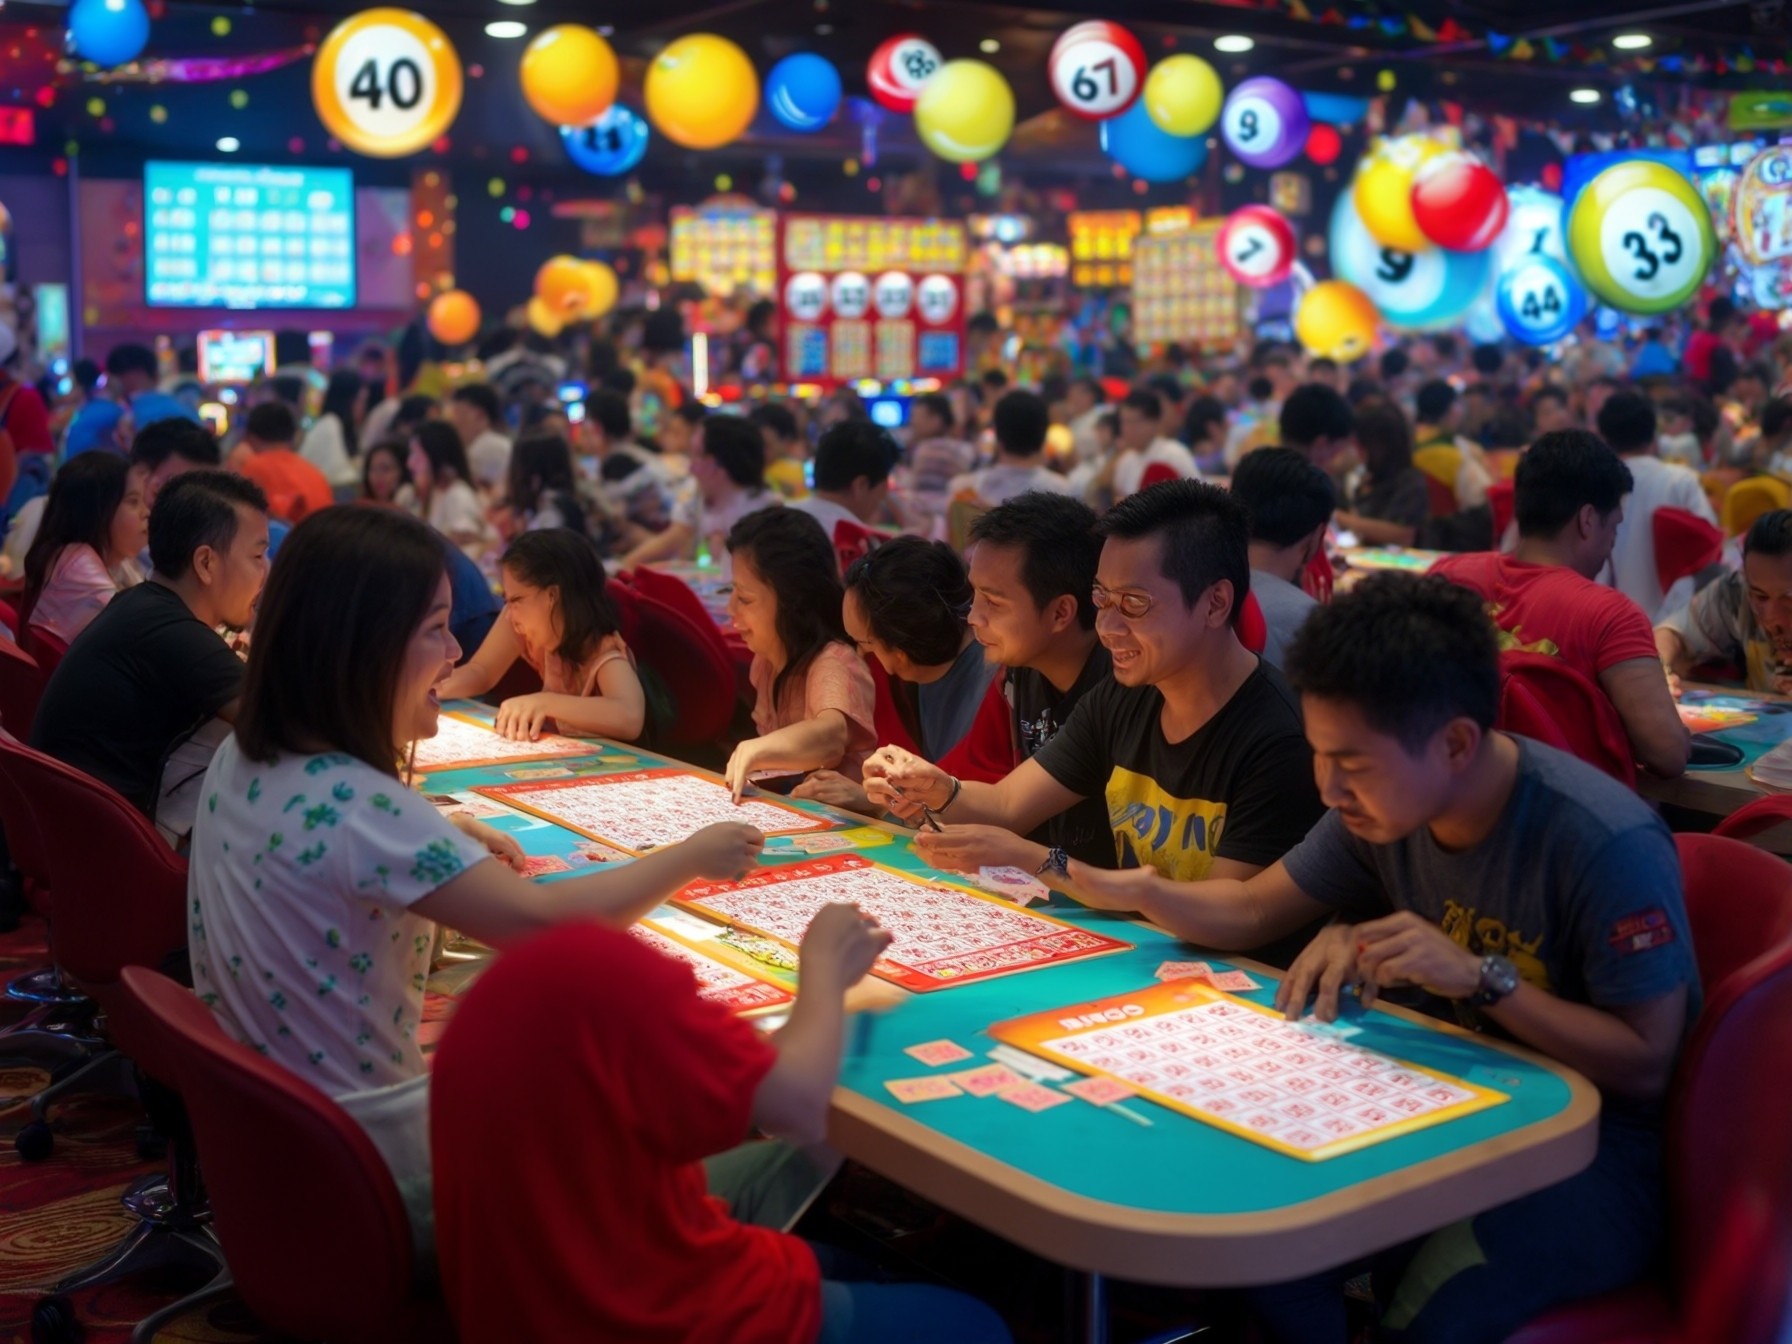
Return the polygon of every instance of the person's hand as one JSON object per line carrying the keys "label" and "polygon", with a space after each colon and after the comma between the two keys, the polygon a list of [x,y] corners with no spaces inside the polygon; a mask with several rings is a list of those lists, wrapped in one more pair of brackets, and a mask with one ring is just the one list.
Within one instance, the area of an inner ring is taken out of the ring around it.
{"label": "person's hand", "polygon": [[999,827],[984,825],[947,826],[938,832],[924,830],[918,833],[915,842],[917,851],[924,861],[939,870],[975,873],[982,867],[1012,866],[1033,874],[1044,861],[1048,852],[1045,847]]}
{"label": "person's hand", "polygon": [[513,741],[533,741],[539,738],[546,722],[552,717],[550,703],[551,697],[544,692],[508,698],[502,702],[495,717],[494,728],[500,736]]}
{"label": "person's hand", "polygon": [[482,845],[504,865],[514,870],[521,870],[526,860],[526,856],[519,842],[510,834],[487,825],[465,812],[448,813],[448,820],[467,837]]}
{"label": "person's hand", "polygon": [[905,821],[912,823],[921,819],[924,806],[936,809],[945,805],[952,795],[951,775],[901,747],[884,746],[867,758],[862,773],[866,795],[871,803],[888,810]]}
{"label": "person's hand", "polygon": [[874,815],[877,809],[871,802],[862,786],[846,776],[831,770],[818,770],[810,773],[792,789],[790,797],[821,802],[865,815]]}
{"label": "person's hand", "polygon": [[751,783],[749,776],[760,768],[759,762],[763,754],[763,739],[755,738],[739,743],[731,755],[724,769],[724,781],[730,790],[734,803],[739,804]]}
{"label": "person's hand", "polygon": [[891,945],[892,935],[853,904],[833,903],[823,906],[811,920],[799,947],[799,975],[803,991],[819,987],[823,993],[841,994],[868,974],[878,957]]}
{"label": "person's hand", "polygon": [[1354,927],[1358,944],[1357,967],[1363,978],[1383,987],[1405,984],[1416,985],[1443,998],[1462,1001],[1477,993],[1480,983],[1480,957],[1450,939],[1438,926],[1411,911],[1405,911]]}
{"label": "person's hand", "polygon": [[1778,693],[1784,695],[1792,695],[1792,676],[1775,676],[1774,681],[1774,690]]}
{"label": "person's hand", "polygon": [[1075,900],[1091,908],[1123,912],[1142,911],[1148,893],[1157,880],[1158,874],[1154,868],[1103,869],[1079,860],[1071,860],[1066,874]]}
{"label": "person's hand", "polygon": [[709,825],[699,830],[679,845],[678,850],[690,860],[697,877],[715,880],[738,880],[752,870],[764,845],[764,835],[757,829],[742,823],[726,822]]}
{"label": "person's hand", "polygon": [[1664,671],[1670,695],[1677,701],[1682,697],[1684,688],[1681,678],[1674,672],[1672,668],[1664,665]]}
{"label": "person's hand", "polygon": [[1348,985],[1356,985],[1365,1008],[1373,1003],[1379,986],[1372,980],[1363,978],[1358,965],[1358,931],[1356,926],[1335,922],[1321,930],[1296,958],[1280,983],[1274,1002],[1289,1020],[1297,1019],[1305,1012],[1309,997],[1313,998],[1313,1014],[1324,1022],[1334,1021],[1338,1014],[1340,993]]}

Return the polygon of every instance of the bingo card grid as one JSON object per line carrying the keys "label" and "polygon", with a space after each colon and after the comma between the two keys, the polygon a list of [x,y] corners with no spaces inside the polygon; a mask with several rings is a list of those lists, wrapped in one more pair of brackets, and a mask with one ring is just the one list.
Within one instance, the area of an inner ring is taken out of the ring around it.
{"label": "bingo card grid", "polygon": [[499,735],[489,723],[459,713],[441,713],[435,737],[417,740],[411,766],[418,772],[434,772],[565,759],[601,754],[603,744],[550,734],[534,741],[512,741]]}
{"label": "bingo card grid", "polygon": [[700,948],[664,930],[638,922],[628,930],[632,936],[664,955],[688,966],[695,976],[700,997],[743,1015],[763,1013],[792,1004],[795,996],[787,989],[709,955]]}

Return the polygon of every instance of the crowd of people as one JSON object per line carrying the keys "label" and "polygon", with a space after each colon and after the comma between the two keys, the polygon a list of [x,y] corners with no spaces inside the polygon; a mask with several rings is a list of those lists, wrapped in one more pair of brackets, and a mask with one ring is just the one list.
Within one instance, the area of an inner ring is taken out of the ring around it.
{"label": "crowd of people", "polygon": [[[890,938],[850,906],[825,909],[801,945],[802,991],[788,1025],[765,1039],[696,996],[689,976],[618,933],[689,880],[743,876],[760,852],[759,832],[725,823],[626,865],[539,887],[521,879],[515,839],[406,790],[405,757],[449,698],[489,695],[526,666],[540,689],[499,697],[497,731],[639,740],[651,731],[650,670],[626,638],[606,574],[670,561],[699,563],[731,583],[727,619],[751,658],[742,726],[723,773],[736,798],[771,781],[871,816],[920,823],[919,853],[942,871],[1019,867],[1084,906],[1140,913],[1198,946],[1247,952],[1287,968],[1279,1001],[1292,1015],[1420,986],[1434,1007],[1573,1066],[1604,1092],[1599,1156],[1587,1172],[1376,1260],[1377,1290],[1409,1340],[1498,1340],[1547,1306],[1638,1278],[1663,1238],[1659,1153],[1664,1092],[1700,995],[1672,839],[1658,814],[1600,765],[1504,730],[1502,688],[1516,658],[1551,659],[1619,724],[1625,766],[1672,777],[1690,758],[1674,695],[1695,666],[1764,691],[1792,692],[1792,510],[1768,508],[1691,572],[1663,575],[1653,521],[1669,509],[1716,527],[1730,484],[1792,470],[1792,345],[1719,298],[1680,352],[1651,330],[1631,353],[1585,330],[1566,359],[1425,335],[1346,370],[1274,342],[1223,360],[1174,352],[1129,383],[1059,376],[1022,388],[998,367],[912,400],[903,434],[873,424],[859,399],[693,398],[671,345],[629,363],[605,340],[580,351],[510,334],[450,387],[373,349],[330,376],[316,404],[281,377],[249,390],[239,425],[221,442],[130,345],[112,350],[101,382],[47,408],[28,385],[0,382],[0,420],[9,430],[15,637],[54,656],[31,742],[121,792],[190,857],[193,983],[230,1031],[340,1100],[388,1159],[466,1338],[912,1339],[1006,1339],[995,1313],[961,1293],[875,1279],[787,1232],[836,1163],[819,1145],[841,1047],[841,999]],[[437,926],[501,948],[426,1070],[416,1037]],[[1249,1295],[1272,1340],[1344,1340],[1343,1272]],[[1450,552],[1428,574],[1358,574],[1339,557],[1357,545]],[[581,359],[591,383],[577,412],[554,391]],[[510,1099],[548,1090],[557,1104],[518,1111]]]}

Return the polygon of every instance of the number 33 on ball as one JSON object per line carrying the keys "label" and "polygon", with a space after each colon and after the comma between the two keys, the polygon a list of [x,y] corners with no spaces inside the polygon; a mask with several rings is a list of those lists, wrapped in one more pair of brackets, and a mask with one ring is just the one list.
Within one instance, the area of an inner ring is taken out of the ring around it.
{"label": "number 33 on ball", "polygon": [[1682,305],[1695,295],[1716,255],[1716,242],[1708,207],[1685,176],[1661,163],[1634,159],[1605,169],[1580,192],[1569,215],[1567,234],[1570,255],[1589,288],[1608,304],[1624,312],[1645,315],[1664,313]]}
{"label": "number 33 on ball", "polygon": [[347,18],[329,33],[317,52],[312,73],[312,95],[317,114],[331,135],[352,150],[373,157],[397,157],[423,150],[446,132],[459,111],[463,85],[462,68],[453,46],[440,28],[419,14],[395,8],[375,8]]}

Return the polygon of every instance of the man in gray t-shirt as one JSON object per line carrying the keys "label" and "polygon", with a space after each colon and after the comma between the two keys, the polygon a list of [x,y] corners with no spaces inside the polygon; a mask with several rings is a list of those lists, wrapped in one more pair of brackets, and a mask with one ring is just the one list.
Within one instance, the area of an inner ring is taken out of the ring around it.
{"label": "man in gray t-shirt", "polygon": [[1266,622],[1267,640],[1261,656],[1279,668],[1285,666],[1287,645],[1318,603],[1297,585],[1314,556],[1323,552],[1325,535],[1335,507],[1335,490],[1330,477],[1301,453],[1289,448],[1262,448],[1246,454],[1238,463],[1229,488],[1250,514],[1250,545],[1251,589]]}
{"label": "man in gray t-shirt", "polygon": [[[1621,1287],[1646,1273],[1663,1233],[1658,1159],[1660,1111],[1681,1041],[1699,1005],[1699,984],[1672,837],[1636,795],[1592,767],[1547,746],[1494,731],[1499,691],[1497,636],[1477,596],[1442,579],[1378,574],[1309,617],[1289,651],[1289,678],[1299,695],[1326,814],[1283,860],[1246,881],[1169,882],[1151,870],[1105,873],[1070,867],[1077,898],[1108,908],[1137,910],[1192,942],[1228,950],[1256,946],[1329,914],[1335,919],[1293,963],[1276,1000],[1293,1017],[1315,996],[1318,1016],[1331,1019],[1346,988],[1369,1005],[1384,988],[1416,988],[1448,1002],[1470,1023],[1515,1038],[1585,1074],[1604,1093],[1599,1156],[1583,1173],[1411,1245],[1377,1267],[1394,1271],[1385,1320],[1405,1340],[1499,1341],[1556,1303]],[[1260,1290],[1255,1303],[1270,1340],[1328,1343],[1345,1339],[1342,1300],[1307,1283]]]}

